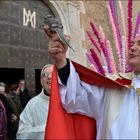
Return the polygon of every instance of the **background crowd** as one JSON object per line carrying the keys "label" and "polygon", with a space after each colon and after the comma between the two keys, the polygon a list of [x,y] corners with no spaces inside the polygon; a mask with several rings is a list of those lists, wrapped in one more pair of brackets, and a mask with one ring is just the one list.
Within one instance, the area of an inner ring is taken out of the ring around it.
{"label": "background crowd", "polygon": [[[20,83],[15,83],[11,84],[9,88],[6,87],[9,86],[5,84],[7,83],[1,82],[0,83],[0,118],[1,116],[0,123],[0,127],[1,131],[0,138],[1,139],[5,140],[3,139],[15,140],[16,138],[16,134],[18,129],[19,117],[21,113],[25,107],[28,102],[31,98],[29,91],[26,87],[26,81],[24,79],[20,79],[19,82]],[[4,120],[6,121],[3,121]]]}
{"label": "background crowd", "polygon": [[49,104],[50,96],[50,91],[52,79],[53,64],[46,64],[42,69],[40,75],[40,83],[42,87],[42,91],[38,95],[31,99],[30,93],[28,89],[26,87],[26,82],[24,79],[20,79],[18,84],[12,84],[9,89],[7,93],[5,92],[6,87],[6,83],[0,82],[0,140],[14,140],[19,139],[17,140],[24,139],[43,139],[45,135],[45,131],[46,123],[48,115]]}

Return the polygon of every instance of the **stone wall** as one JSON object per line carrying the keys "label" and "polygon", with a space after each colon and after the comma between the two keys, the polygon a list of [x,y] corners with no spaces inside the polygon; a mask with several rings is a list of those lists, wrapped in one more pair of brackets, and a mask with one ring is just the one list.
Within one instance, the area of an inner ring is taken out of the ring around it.
{"label": "stone wall", "polygon": [[69,49],[67,56],[68,57],[73,60],[77,62],[86,66],[87,64],[87,60],[85,55],[86,49],[84,48],[82,43],[83,39],[86,36],[83,34],[83,30],[81,26],[81,17],[80,19],[81,11],[81,2],[79,1],[56,1],[52,0],[49,5],[56,16],[60,17],[61,20],[64,27],[64,33],[69,36],[70,36],[70,43],[73,47],[75,51],[75,52]]}

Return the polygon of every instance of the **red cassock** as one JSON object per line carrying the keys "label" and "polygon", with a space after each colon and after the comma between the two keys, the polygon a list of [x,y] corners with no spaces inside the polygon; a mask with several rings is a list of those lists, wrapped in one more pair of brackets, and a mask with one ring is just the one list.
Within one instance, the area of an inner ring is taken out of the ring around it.
{"label": "red cassock", "polygon": [[[45,139],[96,139],[96,121],[92,118],[83,115],[75,114],[77,113],[73,114],[68,113],[63,109],[60,97],[58,82],[57,77],[57,73],[56,66],[54,66],[52,81],[51,93],[49,111],[48,118],[45,133]],[[117,82],[111,80],[105,77],[74,62],[73,61],[74,67],[75,65],[76,70],[79,74],[81,80],[86,82],[90,84],[93,84],[99,86],[114,87],[119,86],[117,87],[122,87],[123,85]]]}

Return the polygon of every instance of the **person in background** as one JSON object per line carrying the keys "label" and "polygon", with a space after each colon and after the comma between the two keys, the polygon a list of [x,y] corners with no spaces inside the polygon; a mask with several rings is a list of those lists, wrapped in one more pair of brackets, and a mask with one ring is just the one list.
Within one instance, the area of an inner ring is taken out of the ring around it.
{"label": "person in background", "polygon": [[17,139],[40,139],[38,140],[44,139],[45,131],[46,124],[48,115],[48,109],[49,105],[50,93],[51,84],[52,76],[53,65],[49,64],[43,67],[41,71],[40,80],[42,86],[42,90],[40,94],[32,98],[27,104],[25,108],[21,114],[20,117],[19,126],[17,134]]}
{"label": "person in background", "polygon": [[26,87],[26,81],[24,79],[20,79],[19,83],[20,89],[20,94],[19,92],[20,98],[20,99],[23,109],[24,109],[26,105],[31,98],[30,94],[29,96],[29,91]]}
{"label": "person in background", "polygon": [[0,140],[3,139],[1,140],[6,140],[7,138],[7,123],[6,110],[0,98]]}
{"label": "person in background", "polygon": [[12,109],[14,114],[15,114],[15,121],[12,121],[11,126],[11,134],[10,139],[12,140],[16,140],[16,135],[18,128],[19,116],[23,109],[21,104],[19,96],[20,90],[20,89],[19,85],[15,84],[12,84],[10,88],[10,90],[8,94],[6,96],[9,103]]}
{"label": "person in background", "polygon": [[9,103],[8,102],[8,101],[5,95],[6,95],[5,90],[6,84],[2,82],[0,82],[0,99],[1,101],[4,106],[6,113],[6,117],[7,121],[6,119],[7,123],[7,139],[10,139],[11,133],[11,128],[10,130],[12,122],[16,121],[16,117]]}

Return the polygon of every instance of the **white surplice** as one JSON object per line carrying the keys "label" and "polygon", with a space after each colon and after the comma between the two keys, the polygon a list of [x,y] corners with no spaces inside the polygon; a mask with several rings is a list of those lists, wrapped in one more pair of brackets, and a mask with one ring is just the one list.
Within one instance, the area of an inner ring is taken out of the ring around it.
{"label": "white surplice", "polygon": [[[72,63],[70,61],[70,74],[68,79],[67,86],[63,85],[58,77],[59,86],[60,90],[61,98],[62,103],[65,110],[70,113],[77,113],[75,112],[82,114],[92,117],[96,119],[97,127],[97,139],[138,139],[138,96],[135,91],[135,89],[129,89],[121,90],[118,92],[117,89],[107,89],[104,87],[99,87],[92,85],[90,85],[82,81],[80,81],[78,73],[76,72],[74,67]],[[135,79],[134,81],[133,79],[133,84],[136,83],[140,85],[140,79]],[[116,90],[117,92],[113,92]],[[107,131],[105,130],[108,129]]]}
{"label": "white surplice", "polygon": [[41,93],[30,100],[23,111],[20,116],[19,126],[17,134],[17,139],[20,140],[20,139],[23,140],[23,139],[28,140],[33,139],[31,140],[36,140],[36,139],[40,140],[44,140],[45,131],[46,123],[48,115],[48,110],[50,97],[45,95],[43,91],[43,89]]}

